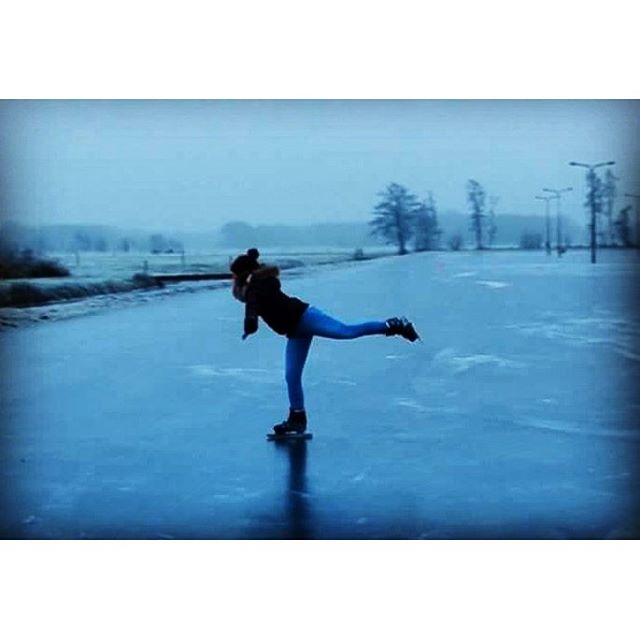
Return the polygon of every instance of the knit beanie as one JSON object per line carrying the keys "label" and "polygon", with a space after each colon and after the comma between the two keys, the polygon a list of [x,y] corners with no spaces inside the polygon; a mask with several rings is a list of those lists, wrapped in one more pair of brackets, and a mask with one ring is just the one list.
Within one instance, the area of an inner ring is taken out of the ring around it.
{"label": "knit beanie", "polygon": [[230,267],[232,273],[236,275],[238,278],[242,278],[260,267],[258,260],[260,254],[256,248],[251,248],[245,253],[235,258]]}

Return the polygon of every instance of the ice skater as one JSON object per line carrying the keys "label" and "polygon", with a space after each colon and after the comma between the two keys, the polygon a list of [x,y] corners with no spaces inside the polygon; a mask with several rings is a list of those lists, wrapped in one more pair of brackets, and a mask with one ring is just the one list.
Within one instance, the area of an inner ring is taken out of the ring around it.
{"label": "ice skater", "polygon": [[259,316],[274,332],[287,337],[285,364],[285,376],[290,406],[288,417],[281,423],[274,426],[273,430],[276,436],[286,436],[290,434],[302,434],[306,431],[307,421],[302,384],[302,374],[313,336],[335,339],[353,339],[370,335],[400,336],[412,342],[420,339],[412,324],[405,318],[391,318],[385,321],[373,321],[357,324],[346,324],[327,315],[318,309],[297,298],[286,295],[281,289],[278,267],[259,263],[259,251],[253,248],[234,259],[230,267],[233,279],[232,293],[235,298],[245,304],[245,311],[243,340],[258,330]]}

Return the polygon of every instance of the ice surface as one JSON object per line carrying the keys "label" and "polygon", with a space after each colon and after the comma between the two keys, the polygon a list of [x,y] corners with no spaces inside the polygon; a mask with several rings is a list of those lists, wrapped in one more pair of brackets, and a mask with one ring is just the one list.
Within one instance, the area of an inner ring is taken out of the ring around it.
{"label": "ice surface", "polygon": [[[224,289],[153,299],[144,304],[8,331],[0,336],[7,369],[1,389],[3,507],[0,522],[4,537],[49,538],[299,538],[622,537],[638,535],[637,504],[640,400],[632,383],[638,379],[638,329],[629,284],[638,272],[635,252],[602,252],[599,264],[590,266],[587,253],[567,253],[560,259],[532,252],[422,254],[388,258],[283,277],[283,288],[347,322],[407,315],[415,324],[423,344],[377,336],[351,341],[313,340],[304,379],[312,442],[268,443],[264,435],[288,410],[283,378],[284,340],[262,325],[257,335],[241,341],[243,309]],[[498,288],[477,283],[510,283]]]}
{"label": "ice surface", "polygon": [[449,368],[454,374],[465,372],[475,367],[483,365],[495,366],[501,368],[521,368],[525,364],[488,354],[475,354],[461,355],[451,348],[446,348],[434,355],[433,359],[434,363]]}

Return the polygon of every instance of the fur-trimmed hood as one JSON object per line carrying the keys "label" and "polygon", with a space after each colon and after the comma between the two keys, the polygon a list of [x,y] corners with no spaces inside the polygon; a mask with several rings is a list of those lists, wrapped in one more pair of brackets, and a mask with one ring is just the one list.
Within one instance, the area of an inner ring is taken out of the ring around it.
{"label": "fur-trimmed hood", "polygon": [[251,272],[243,283],[234,280],[232,291],[234,297],[241,302],[246,302],[246,292],[253,282],[264,280],[271,277],[278,278],[280,273],[279,268],[274,265],[261,265],[259,268]]}
{"label": "fur-trimmed hood", "polygon": [[261,267],[251,273],[248,280],[250,281],[255,280],[262,279],[270,277],[279,277],[280,272],[278,267],[275,265],[261,265]]}

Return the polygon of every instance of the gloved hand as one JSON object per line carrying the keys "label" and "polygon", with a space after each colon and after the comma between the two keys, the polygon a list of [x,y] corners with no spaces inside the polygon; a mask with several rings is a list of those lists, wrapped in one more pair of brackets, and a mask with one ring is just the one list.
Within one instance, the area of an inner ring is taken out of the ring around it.
{"label": "gloved hand", "polygon": [[245,340],[250,334],[256,333],[258,329],[258,321],[257,317],[251,316],[245,317],[244,324],[244,334],[241,339]]}

